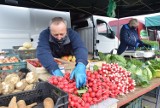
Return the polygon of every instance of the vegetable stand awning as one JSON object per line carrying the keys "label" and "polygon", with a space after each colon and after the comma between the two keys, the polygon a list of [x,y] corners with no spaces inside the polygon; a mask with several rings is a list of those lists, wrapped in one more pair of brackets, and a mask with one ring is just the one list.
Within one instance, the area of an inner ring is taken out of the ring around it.
{"label": "vegetable stand awning", "polygon": [[156,15],[158,16],[146,17],[145,18],[145,26],[147,27],[151,27],[160,26],[160,15]]}
{"label": "vegetable stand awning", "polygon": [[[90,14],[106,16],[108,8],[109,1],[113,1],[116,3],[116,7],[115,12],[116,16],[115,17],[119,18],[124,17],[138,15],[153,13],[159,12],[160,10],[160,1],[158,0],[0,0],[0,4],[14,5],[24,7],[37,8],[44,9],[57,10],[66,11],[70,11],[72,15],[76,15],[73,13],[80,13],[81,17],[84,14]],[[115,8],[114,6],[111,8]],[[112,3],[113,5],[113,2]]]}

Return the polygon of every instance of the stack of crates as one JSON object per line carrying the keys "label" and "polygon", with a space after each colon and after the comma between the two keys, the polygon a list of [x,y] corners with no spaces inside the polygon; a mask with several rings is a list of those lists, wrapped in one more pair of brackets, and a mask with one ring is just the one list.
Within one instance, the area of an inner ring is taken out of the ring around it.
{"label": "stack of crates", "polygon": [[[18,55],[12,54],[7,54],[9,55],[5,55],[4,58],[8,58],[15,57],[18,59],[18,62],[12,62],[6,63],[8,62],[2,63],[0,63],[0,72],[16,72],[23,68],[26,68],[26,62],[21,60]],[[13,67],[9,69],[10,68],[7,69],[3,69],[3,67]],[[2,61],[4,60],[6,59],[2,59]]]}
{"label": "stack of crates", "polygon": [[22,47],[20,46],[13,46],[13,49],[15,53],[19,55],[19,56],[22,60],[27,59],[32,59],[36,58],[36,49],[24,50],[18,50],[19,47]]}
{"label": "stack of crates", "polygon": [[52,99],[54,102],[54,108],[68,108],[68,102],[69,104],[68,98],[68,94],[62,90],[51,84],[47,82],[42,82],[44,81],[40,82],[36,85],[35,89],[32,90],[19,92],[7,95],[4,95],[0,96],[0,105],[3,106],[8,106],[9,103],[13,96],[16,96],[17,101],[22,100],[24,100],[26,103],[28,105],[33,103],[35,102],[38,104],[33,108],[44,108],[43,105],[43,100],[48,97],[52,98]]}

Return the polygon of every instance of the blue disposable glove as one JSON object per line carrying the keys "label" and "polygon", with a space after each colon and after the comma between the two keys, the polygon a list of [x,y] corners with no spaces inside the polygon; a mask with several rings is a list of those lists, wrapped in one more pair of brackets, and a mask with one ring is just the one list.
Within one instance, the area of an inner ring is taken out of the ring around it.
{"label": "blue disposable glove", "polygon": [[85,85],[86,85],[86,67],[83,63],[79,62],[74,69],[71,74],[70,77],[71,81],[74,77],[76,81],[76,87],[79,88]]}
{"label": "blue disposable glove", "polygon": [[59,70],[61,69],[57,69],[54,71],[52,71],[52,75],[57,76],[63,76],[63,73]]}

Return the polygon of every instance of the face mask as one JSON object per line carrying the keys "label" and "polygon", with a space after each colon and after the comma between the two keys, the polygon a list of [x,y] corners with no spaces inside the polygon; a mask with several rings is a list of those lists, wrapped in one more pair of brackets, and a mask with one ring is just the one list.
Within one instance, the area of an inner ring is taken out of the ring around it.
{"label": "face mask", "polygon": [[64,43],[67,38],[67,36],[66,36],[63,38],[62,38],[59,40],[52,36],[54,41],[55,41],[59,44],[60,44]]}
{"label": "face mask", "polygon": [[137,29],[137,27],[132,26],[131,29]]}

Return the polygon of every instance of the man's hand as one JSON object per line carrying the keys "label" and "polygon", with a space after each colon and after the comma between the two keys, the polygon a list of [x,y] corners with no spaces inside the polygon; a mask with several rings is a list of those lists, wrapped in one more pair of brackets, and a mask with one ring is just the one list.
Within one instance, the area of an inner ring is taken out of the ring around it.
{"label": "man's hand", "polygon": [[147,44],[144,43],[144,47],[148,48],[146,49],[151,49],[151,45]]}
{"label": "man's hand", "polygon": [[52,75],[57,76],[64,76],[63,73],[59,70],[61,69],[57,69],[54,71],[52,71]]}
{"label": "man's hand", "polygon": [[74,77],[76,81],[76,87],[79,88],[85,85],[86,85],[86,67],[83,63],[79,62],[81,63],[78,63],[72,72],[70,76],[71,81]]}

